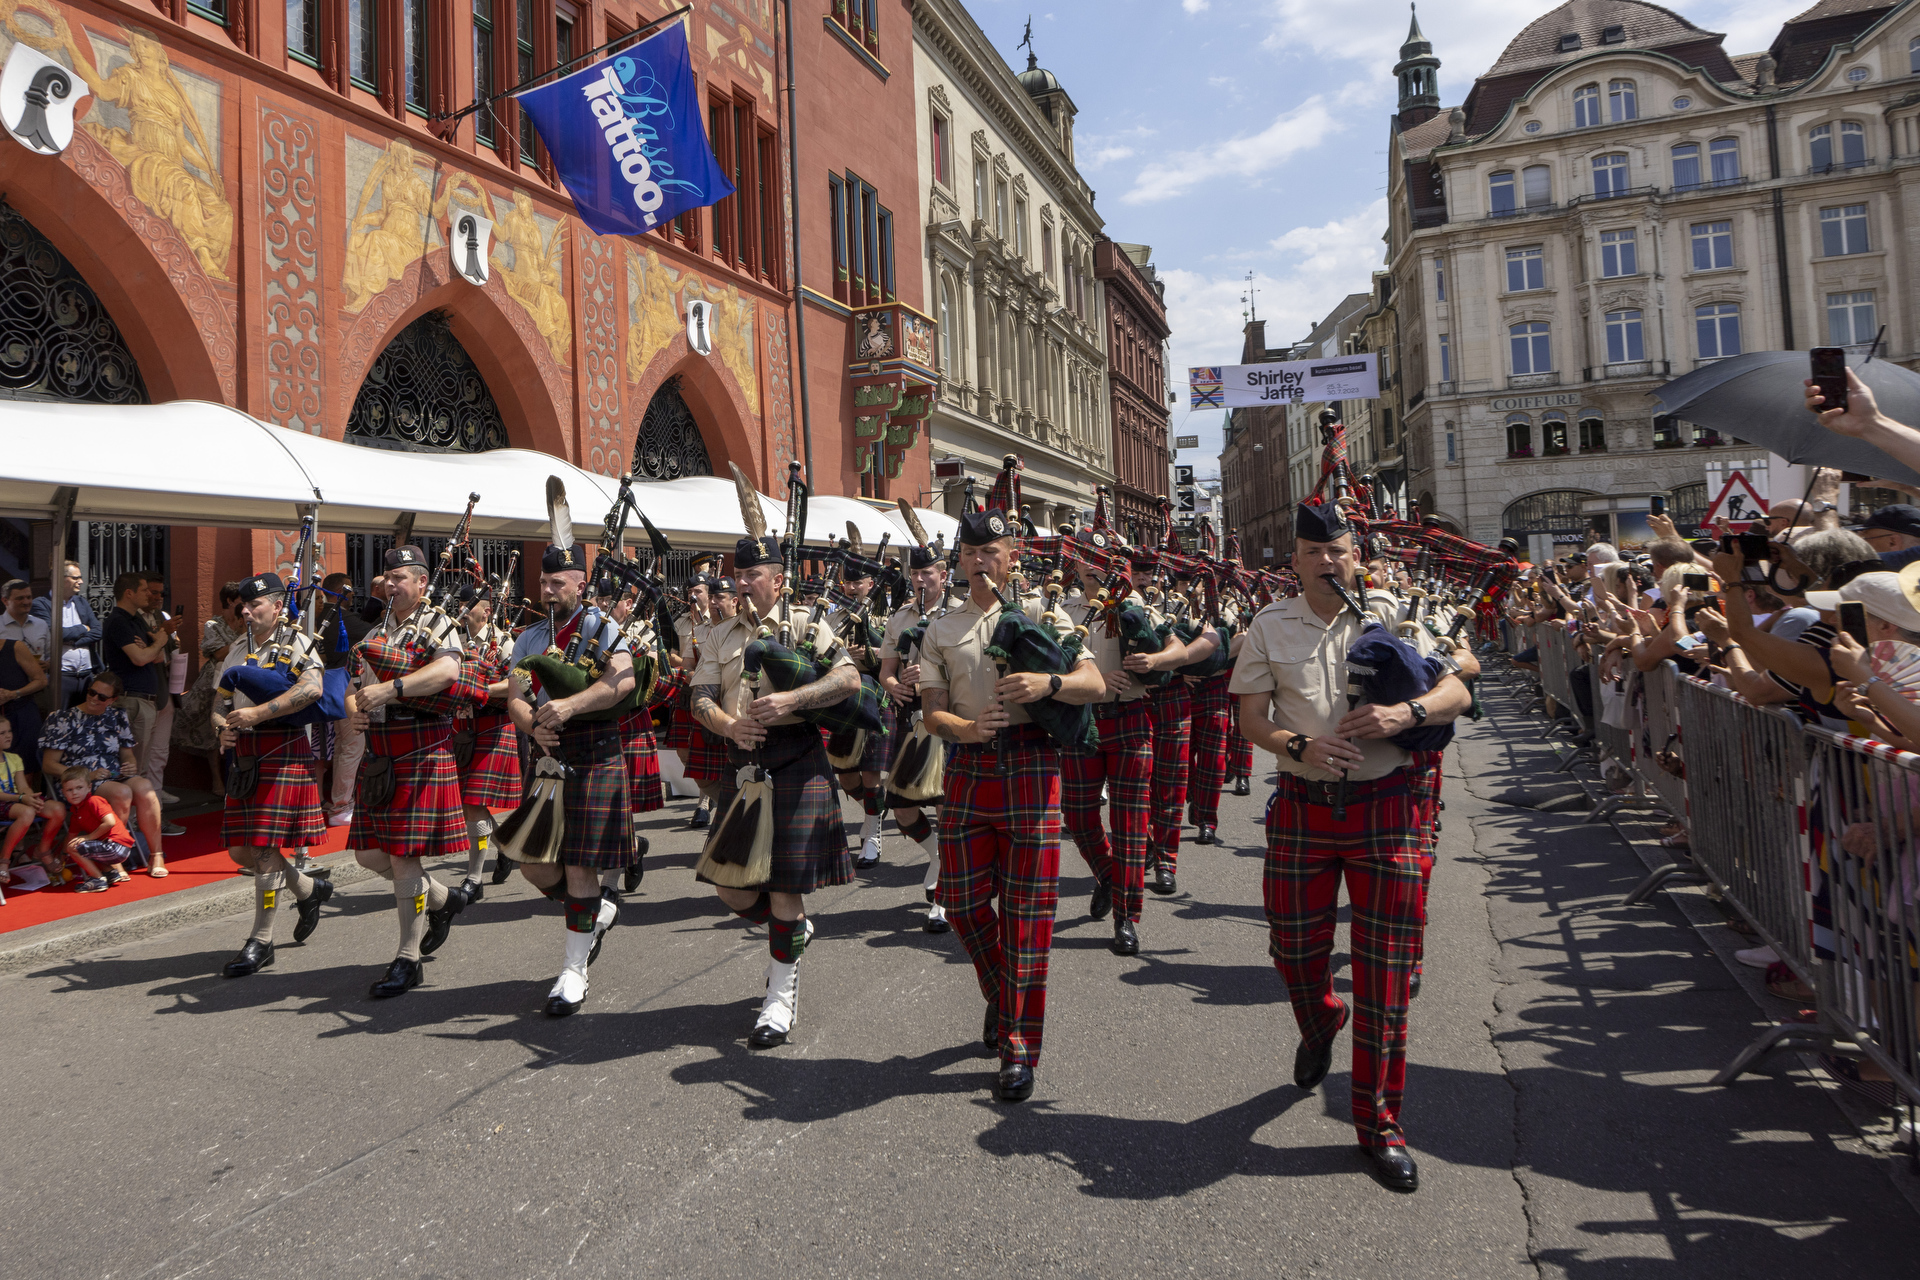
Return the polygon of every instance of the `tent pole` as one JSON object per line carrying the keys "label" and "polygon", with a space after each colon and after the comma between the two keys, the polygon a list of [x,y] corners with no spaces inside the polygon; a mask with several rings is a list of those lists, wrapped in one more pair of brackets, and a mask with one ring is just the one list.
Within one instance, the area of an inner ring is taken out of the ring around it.
{"label": "tent pole", "polygon": [[74,508],[77,504],[78,488],[74,486],[59,486],[54,492],[50,566],[48,672],[51,713],[57,713],[65,709],[62,667],[63,657],[63,611],[66,600],[64,566],[66,555],[65,549],[71,529]]}

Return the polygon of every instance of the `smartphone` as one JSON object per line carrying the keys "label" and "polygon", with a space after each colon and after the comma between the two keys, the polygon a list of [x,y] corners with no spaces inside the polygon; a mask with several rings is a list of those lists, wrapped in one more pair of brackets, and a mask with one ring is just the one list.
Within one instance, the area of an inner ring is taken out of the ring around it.
{"label": "smartphone", "polygon": [[1841,602],[1839,612],[1842,629],[1864,648],[1868,647],[1870,643],[1868,635],[1865,609],[1863,604],[1856,602]]}
{"label": "smartphone", "polygon": [[1825,401],[1819,410],[1844,409],[1848,406],[1848,386],[1844,347],[1817,347],[1810,350],[1810,376]]}
{"label": "smartphone", "polygon": [[1710,587],[1710,580],[1708,575],[1695,573],[1683,574],[1682,585],[1689,591],[1707,591]]}
{"label": "smartphone", "polygon": [[1649,498],[1649,511],[1651,515],[1663,517],[1666,513],[1666,500],[1664,496],[1655,495]]}

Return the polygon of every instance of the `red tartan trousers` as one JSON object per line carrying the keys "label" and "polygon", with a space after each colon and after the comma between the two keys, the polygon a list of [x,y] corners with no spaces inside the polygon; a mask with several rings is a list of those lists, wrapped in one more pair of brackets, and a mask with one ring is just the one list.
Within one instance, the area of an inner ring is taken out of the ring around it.
{"label": "red tartan trousers", "polygon": [[1229,735],[1234,725],[1233,700],[1227,687],[1232,675],[1230,670],[1190,685],[1192,721],[1188,794],[1193,822],[1197,826],[1218,826],[1218,798],[1227,778],[1229,759]]}
{"label": "red tartan trousers", "polygon": [[1253,766],[1253,745],[1239,732],[1237,709],[1230,720],[1228,777],[1233,778],[1243,778],[1250,779]]}
{"label": "red tartan trousers", "polygon": [[[1007,773],[997,772],[998,751],[994,745],[959,745],[946,764],[945,805],[939,829],[941,868],[936,895],[974,963],[982,992],[998,1009],[999,1055],[1003,1062],[1035,1066],[1041,1053],[1050,953],[1058,887],[1061,784],[1058,748],[1037,727],[1016,725],[1010,732]],[[998,914],[991,900],[999,894]]]}
{"label": "red tartan trousers", "polygon": [[1333,993],[1330,968],[1340,884],[1344,877],[1351,906],[1350,946],[1353,990],[1352,1113],[1362,1146],[1404,1144],[1399,1115],[1405,1075],[1406,1019],[1411,974],[1418,958],[1424,922],[1419,836],[1413,832],[1414,806],[1405,769],[1377,781],[1352,784],[1345,822],[1336,822],[1331,806],[1310,800],[1308,783],[1282,772],[1266,815],[1268,847],[1263,886],[1272,958],[1286,985],[1303,1041],[1322,1044],[1338,1032],[1344,1005]]}
{"label": "red tartan trousers", "polygon": [[[1432,875],[1436,859],[1440,798],[1443,777],[1444,751],[1416,751],[1408,768],[1409,790],[1415,809],[1414,816],[1421,841],[1420,850],[1422,915],[1424,920]],[[1424,930],[1419,950],[1416,954],[1416,972],[1423,962]]]}
{"label": "red tartan trousers", "polygon": [[[1094,874],[1112,885],[1114,909],[1122,918],[1138,923],[1142,914],[1149,833],[1150,784],[1154,770],[1151,714],[1146,699],[1093,705],[1100,742],[1092,751],[1066,750],[1061,756],[1062,808],[1066,830]],[[1112,811],[1113,843],[1101,826],[1101,786],[1107,789]]]}
{"label": "red tartan trousers", "polygon": [[1192,707],[1186,685],[1177,678],[1164,687],[1149,689],[1145,699],[1151,711],[1153,735],[1152,803],[1150,838],[1152,850],[1170,870],[1176,867],[1186,804]]}

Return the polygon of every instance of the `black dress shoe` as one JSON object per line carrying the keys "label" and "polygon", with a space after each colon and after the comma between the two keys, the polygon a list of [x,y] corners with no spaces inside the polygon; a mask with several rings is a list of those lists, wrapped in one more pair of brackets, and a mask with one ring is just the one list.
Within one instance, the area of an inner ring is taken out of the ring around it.
{"label": "black dress shoe", "polygon": [[1250,784],[1247,778],[1236,779],[1233,788],[1233,795],[1243,797],[1250,795]]}
{"label": "black dress shoe", "polygon": [[1096,883],[1090,897],[1088,910],[1090,918],[1097,920],[1105,919],[1111,909],[1112,897],[1112,887],[1110,882],[1102,877],[1096,877]]}
{"label": "black dress shoe", "polygon": [[1422,970],[1417,965],[1410,977],[1409,988],[1409,998],[1416,998],[1420,993],[1422,978]]}
{"label": "black dress shoe", "polygon": [[313,892],[307,898],[296,903],[297,921],[293,931],[293,940],[297,943],[303,942],[314,932],[320,920],[320,909],[333,895],[334,887],[330,881],[315,879]]}
{"label": "black dress shoe", "polygon": [[1220,843],[1215,827],[1211,825],[1201,825],[1198,830],[1194,843],[1198,845],[1216,845]]}
{"label": "black dress shoe", "polygon": [[249,939],[238,953],[222,970],[222,977],[233,978],[250,975],[273,964],[274,948],[271,942],[265,942]]}
{"label": "black dress shoe", "polygon": [[1165,862],[1156,860],[1153,870],[1153,874],[1147,886],[1155,894],[1163,896],[1174,894],[1177,889],[1175,874]]}
{"label": "black dress shoe", "polygon": [[1021,1103],[1031,1096],[1034,1086],[1034,1076],[1031,1068],[1023,1064],[1003,1063],[998,1073],[996,1084],[999,1100],[1008,1103]]}
{"label": "black dress shoe", "polygon": [[577,1012],[583,1005],[583,1001],[570,1002],[558,995],[550,995],[544,1007],[545,1014],[550,1017],[565,1017]]}
{"label": "black dress shoe", "polygon": [[1345,1028],[1350,1012],[1350,1006],[1343,1009],[1339,1024],[1323,1043],[1314,1046],[1303,1040],[1296,1050],[1294,1077],[1296,1085],[1303,1090],[1313,1090],[1323,1081],[1330,1069],[1334,1044],[1340,1031]]}
{"label": "black dress shoe", "polygon": [[635,840],[635,861],[624,870],[623,887],[625,893],[633,893],[638,889],[644,878],[644,858],[650,850],[650,843],[647,837],[637,836]]}
{"label": "black dress shoe", "polygon": [[469,899],[463,887],[448,890],[448,897],[442,908],[427,911],[428,927],[421,943],[422,955],[434,953],[447,939],[453,918],[465,908]]}
{"label": "black dress shoe", "polygon": [[923,920],[923,931],[929,934],[944,934],[950,931],[950,923],[943,917],[937,917],[930,915]]}
{"label": "black dress shoe", "polygon": [[610,889],[603,888],[600,892],[602,900],[615,903],[615,913],[613,921],[606,928],[598,931],[589,954],[587,963],[589,967],[596,961],[607,935],[613,927],[619,923],[620,915],[618,896]]}
{"label": "black dress shoe", "polygon": [[459,887],[468,905],[481,901],[484,897],[484,887],[479,879],[471,878],[465,878]]}
{"label": "black dress shoe", "polygon": [[1376,1180],[1389,1189],[1409,1193],[1417,1190],[1419,1183],[1416,1164],[1404,1145],[1362,1147],[1369,1160],[1371,1170]]}
{"label": "black dress shoe", "polygon": [[982,1042],[984,1046],[997,1052],[999,1043],[998,1028],[997,1003],[991,1001],[986,1005],[982,1034]]}
{"label": "black dress shoe", "polygon": [[1119,956],[1133,956],[1138,954],[1139,941],[1135,924],[1116,915],[1114,927],[1114,936],[1110,946],[1113,953]]}
{"label": "black dress shoe", "polygon": [[422,966],[420,961],[397,957],[390,965],[384,977],[369,988],[371,998],[381,999],[395,997],[420,984],[422,977]]}
{"label": "black dress shoe", "polygon": [[759,1024],[754,1027],[748,1038],[749,1047],[758,1050],[768,1049],[786,1044],[790,1033],[778,1029],[770,1024]]}
{"label": "black dress shoe", "polygon": [[496,854],[493,869],[490,876],[490,884],[497,886],[504,883],[514,871],[515,863],[509,858],[500,854]]}
{"label": "black dress shoe", "polygon": [[710,812],[707,806],[703,804],[696,808],[695,812],[691,816],[687,824],[687,829],[704,829],[708,827],[711,820]]}

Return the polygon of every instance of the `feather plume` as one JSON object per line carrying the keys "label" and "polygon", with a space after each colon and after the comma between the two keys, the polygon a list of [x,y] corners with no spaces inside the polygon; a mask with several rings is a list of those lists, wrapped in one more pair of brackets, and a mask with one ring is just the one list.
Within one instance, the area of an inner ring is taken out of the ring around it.
{"label": "feather plume", "polygon": [[903,497],[897,500],[897,507],[917,547],[925,548],[929,545],[925,530],[911,505]]}
{"label": "feather plume", "polygon": [[749,536],[757,539],[766,536],[767,526],[764,511],[760,504],[758,493],[737,464],[730,463],[739,502],[743,523]]}
{"label": "feather plume", "polygon": [[564,486],[559,477],[550,475],[546,484],[546,501],[550,523],[552,545],[567,549],[575,544],[569,507]]}
{"label": "feather plume", "polygon": [[855,556],[864,557],[864,546],[856,525],[850,518],[846,523],[849,548]]}

